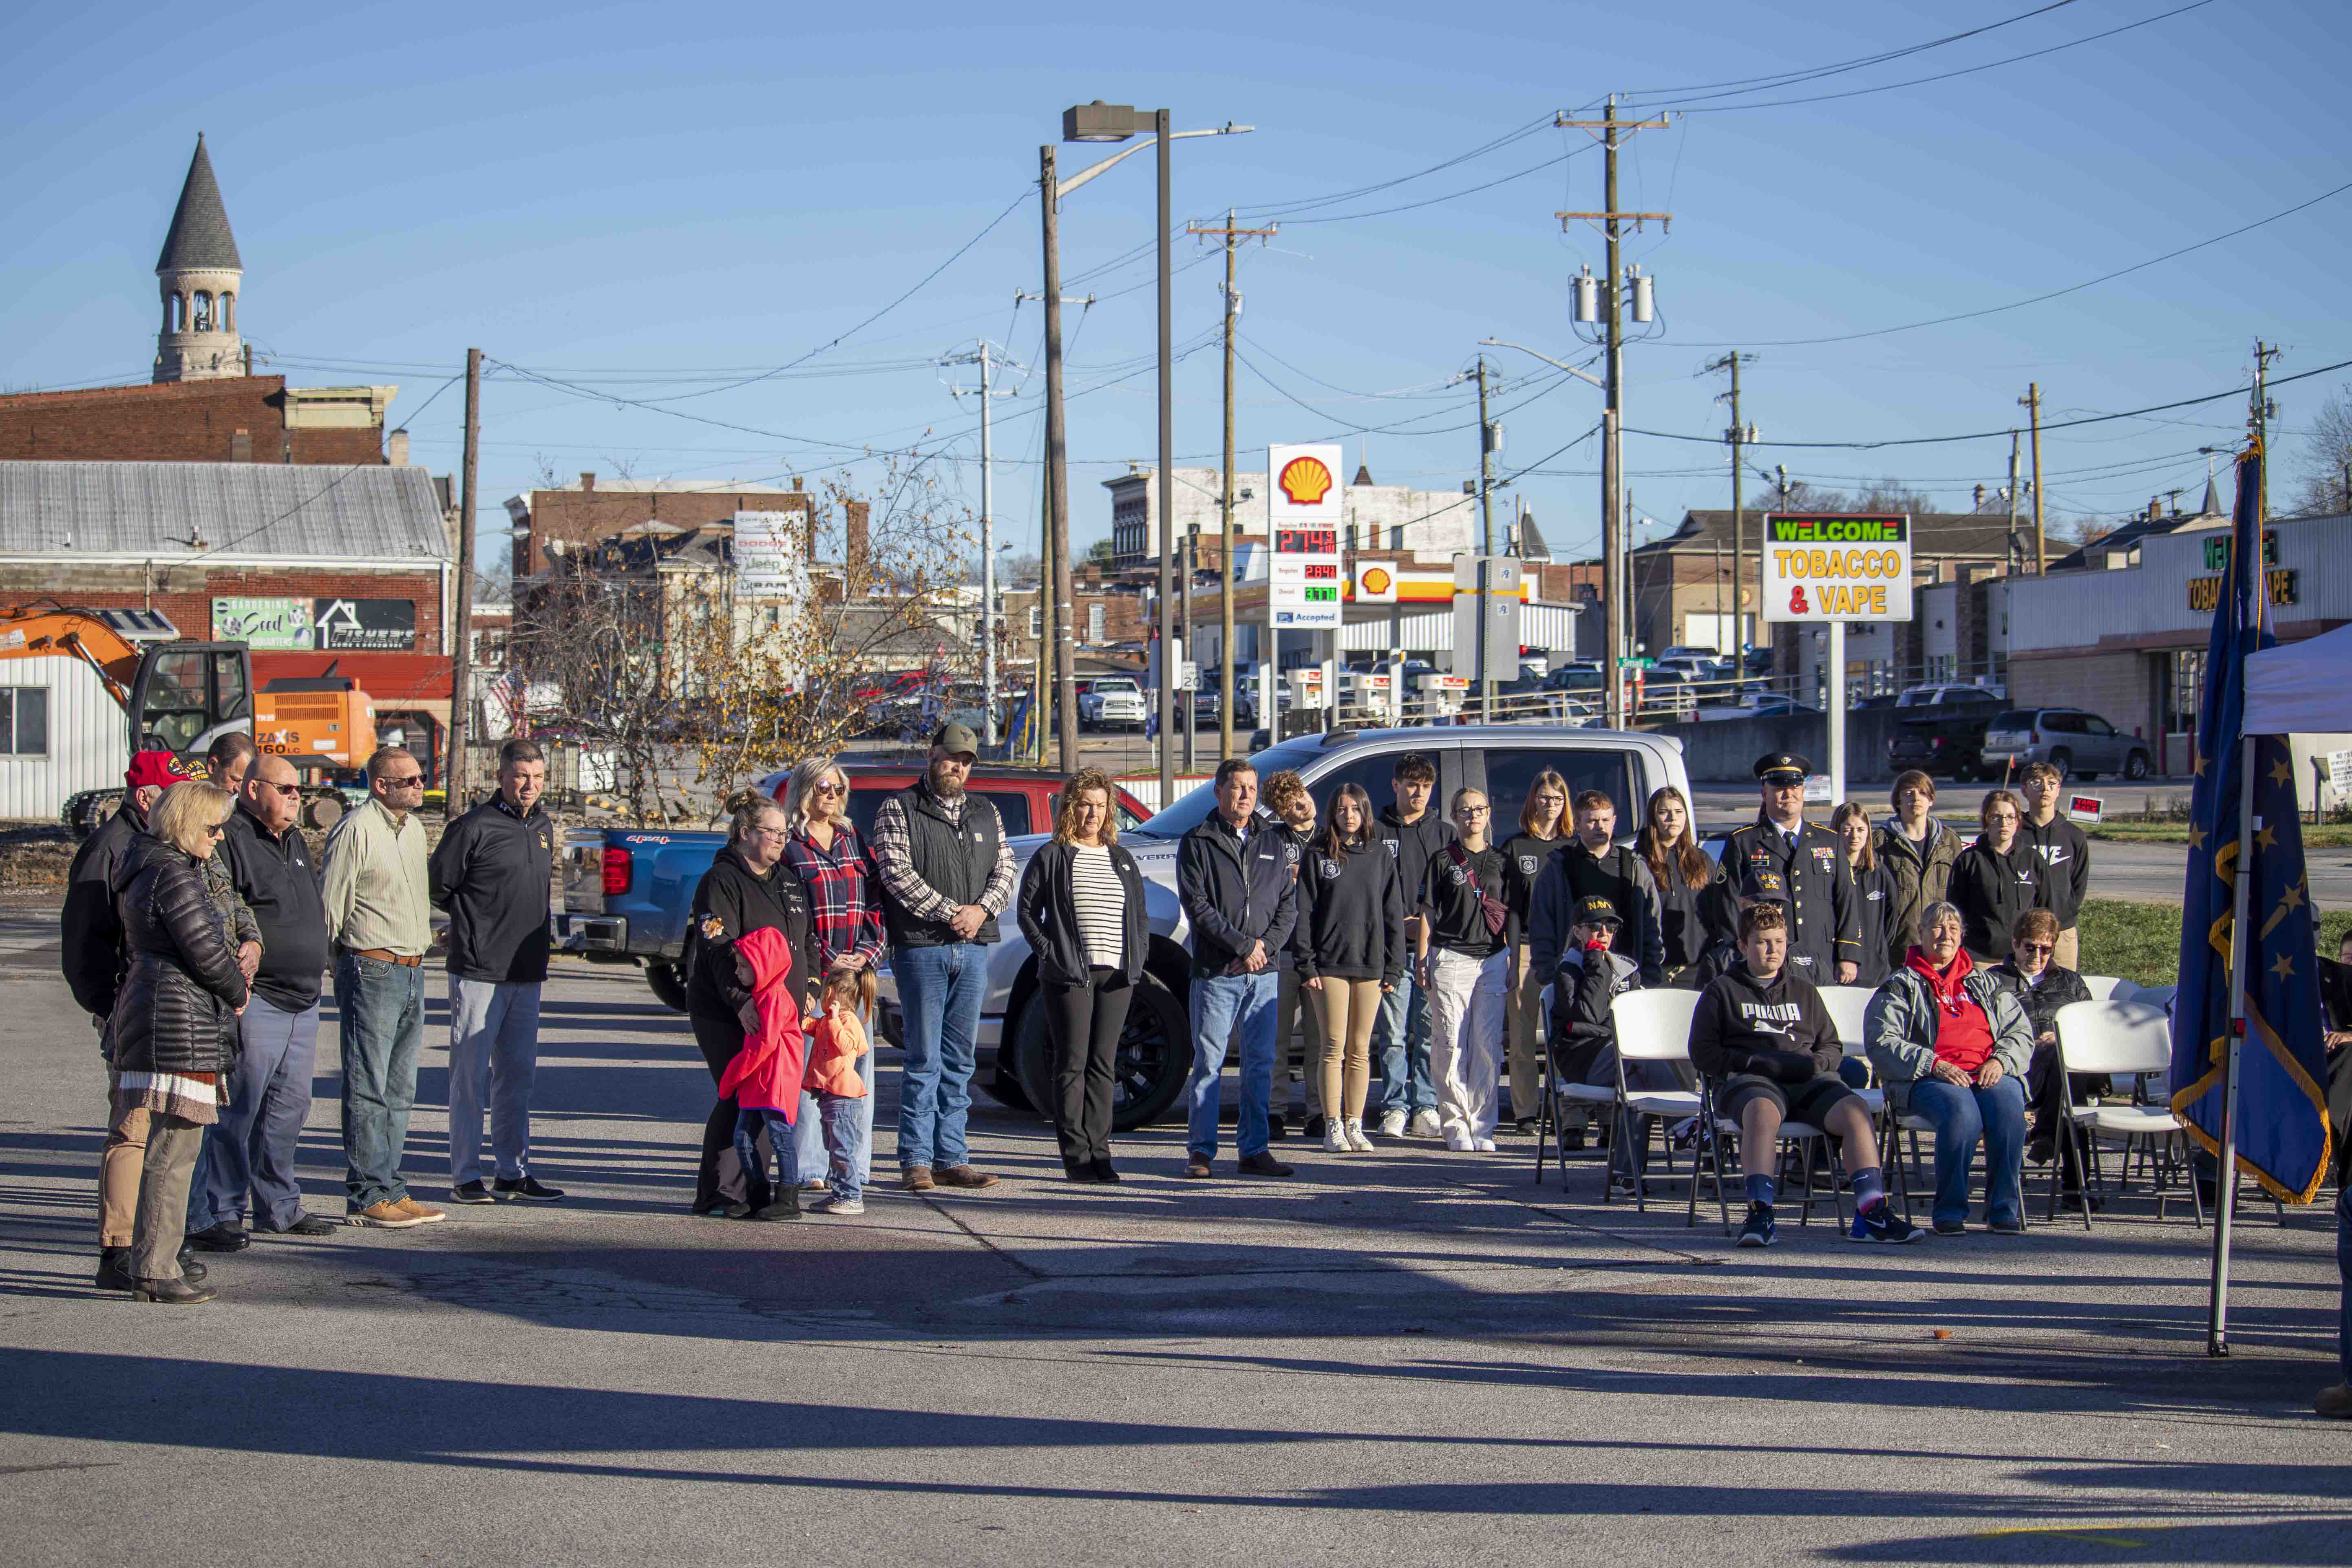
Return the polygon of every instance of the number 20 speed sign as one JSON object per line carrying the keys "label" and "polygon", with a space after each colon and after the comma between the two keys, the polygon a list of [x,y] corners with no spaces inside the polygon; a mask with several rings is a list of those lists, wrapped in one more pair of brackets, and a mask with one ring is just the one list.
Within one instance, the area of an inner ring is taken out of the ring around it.
{"label": "number 20 speed sign", "polygon": [[1911,521],[1906,515],[1767,514],[1763,521],[1761,586],[1764,618],[1771,622],[1817,622],[1907,621],[1913,618]]}

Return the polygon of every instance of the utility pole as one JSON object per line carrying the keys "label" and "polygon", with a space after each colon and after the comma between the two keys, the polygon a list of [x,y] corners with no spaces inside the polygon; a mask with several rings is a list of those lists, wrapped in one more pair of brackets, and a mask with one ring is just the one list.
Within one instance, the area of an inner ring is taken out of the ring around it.
{"label": "utility pole", "polygon": [[1475,649],[1475,665],[1480,698],[1480,721],[1493,722],[1494,682],[1490,658],[1488,626],[1491,614],[1489,599],[1490,563],[1495,552],[1491,502],[1493,483],[1494,426],[1489,422],[1487,370],[1482,353],[1477,364],[1480,445],[1479,498],[1481,519],[1481,550],[1476,570],[1477,628]]}
{"label": "utility pole", "polygon": [[[999,740],[995,710],[997,682],[996,601],[992,502],[992,407],[993,396],[1013,395],[991,390],[992,346],[982,338],[973,353],[944,361],[951,364],[978,363],[980,370],[981,510],[982,603],[980,621],[983,692],[983,742],[992,748]],[[950,387],[951,394],[961,398],[966,392],[962,387]]]}
{"label": "utility pole", "polygon": [[[1733,542],[1732,576],[1733,648],[1735,696],[1744,693],[1746,660],[1741,585],[1745,543],[1743,489],[1744,481],[1744,446],[1755,441],[1755,432],[1742,424],[1739,371],[1743,363],[1755,358],[1735,350],[1704,368],[1708,373],[1727,369],[1732,422],[1725,437],[1732,450]],[[1717,626],[1720,637],[1721,626],[1719,614]],[[1759,563],[1762,544],[1759,529]]]}
{"label": "utility pole", "polygon": [[2040,404],[2038,383],[2030,384],[2028,396],[2018,401],[2030,410],[2032,475],[2033,513],[2036,546],[2037,574],[2047,574],[2047,557],[2040,439]]}
{"label": "utility pole", "polygon": [[[1159,575],[1160,657],[1159,704],[1160,735],[1159,809],[1171,805],[1175,799],[1173,735],[1175,722],[1174,670],[1171,664],[1172,567],[1176,548],[1173,467],[1172,314],[1172,267],[1171,230],[1171,111],[1164,107],[1156,113],[1157,210],[1158,399],[1160,555]],[[1075,725],[1075,696],[1065,699],[1071,703]]]}
{"label": "utility pole", "polygon": [[[1041,597],[1050,596],[1053,607],[1046,629],[1052,633],[1051,684],[1055,699],[1054,724],[1060,730],[1060,761],[1064,773],[1077,768],[1077,730],[1071,619],[1073,597],[1069,550],[1066,431],[1065,427],[1058,252],[1058,198],[1054,145],[1041,145],[1041,204],[1045,260],[1044,307],[1045,320],[1047,532],[1046,579],[1041,584]],[[1032,699],[1044,723],[1044,692]]]}
{"label": "utility pole", "polygon": [[1557,114],[1555,126],[1580,128],[1600,135],[1604,151],[1604,210],[1600,212],[1562,212],[1555,215],[1564,222],[1580,219],[1601,224],[1606,241],[1606,276],[1601,285],[1605,320],[1605,405],[1603,414],[1602,493],[1602,550],[1607,630],[1603,661],[1605,717],[1612,727],[1622,728],[1628,721],[1619,665],[1624,652],[1627,619],[1621,557],[1624,525],[1621,509],[1622,406],[1622,283],[1620,251],[1623,223],[1631,221],[1637,233],[1643,221],[1653,219],[1670,225],[1671,214],[1622,212],[1618,208],[1618,155],[1623,134],[1643,129],[1667,127],[1669,120],[1620,121],[1616,115],[1616,94],[1608,98],[1602,121],[1577,121]]}
{"label": "utility pole", "polygon": [[1234,561],[1235,557],[1234,331],[1240,303],[1235,289],[1236,241],[1242,237],[1271,238],[1279,227],[1238,228],[1235,210],[1231,208],[1223,228],[1188,223],[1189,235],[1222,237],[1224,247],[1223,447],[1220,682],[1220,760],[1234,756],[1233,716],[1234,709]]}
{"label": "utility pole", "polygon": [[[2267,366],[2284,352],[2275,345],[2267,345],[2258,339],[2254,346],[2256,363],[2251,397],[2249,426],[2265,458],[2261,468],[2262,480],[2258,497],[2258,529],[2268,520],[2268,479],[2270,468],[2266,426],[2276,414],[2275,406],[2267,396]],[[2267,566],[2267,561],[2258,563],[2257,571]]]}
{"label": "utility pole", "polygon": [[2008,554],[2013,563],[2022,554],[2019,548],[2020,453],[2021,433],[2013,429],[2009,460],[2007,499],[2008,529],[2007,532]]}
{"label": "utility pole", "polygon": [[[1181,613],[1183,630],[1181,647],[1184,660],[1193,660],[1194,627],[1192,606],[1193,578],[1197,568],[1197,529],[1188,528],[1184,535],[1184,554],[1181,589]],[[1183,739],[1184,770],[1189,774],[1195,771],[1195,724],[1192,693],[1179,687],[1177,700]]]}
{"label": "utility pole", "polygon": [[453,674],[451,717],[447,733],[448,766],[444,781],[446,818],[452,821],[466,809],[466,759],[471,686],[471,625],[476,553],[475,529],[479,446],[479,401],[482,351],[469,348],[467,354],[464,445],[457,546],[456,629],[451,641]]}

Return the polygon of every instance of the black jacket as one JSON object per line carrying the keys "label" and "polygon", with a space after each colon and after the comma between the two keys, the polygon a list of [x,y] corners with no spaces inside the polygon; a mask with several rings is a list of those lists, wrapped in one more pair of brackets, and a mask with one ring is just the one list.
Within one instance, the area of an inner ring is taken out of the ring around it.
{"label": "black jacket", "polygon": [[2043,907],[2051,910],[2058,918],[2062,931],[2078,925],[2079,912],[2087,893],[2090,871],[2091,844],[2083,829],[2060,813],[2046,825],[2037,826],[2030,817],[2020,825],[2019,840],[2031,845],[2044,864]]}
{"label": "black jacket", "polygon": [[1780,873],[1791,901],[1788,961],[1816,985],[1837,983],[1836,964],[1844,962],[1861,963],[1852,881],[1841,839],[1818,824],[1803,823],[1792,845],[1775,824],[1760,817],[1733,831],[1726,844],[1722,863],[1738,888],[1750,868],[1768,868]]}
{"label": "black jacket", "polygon": [[1430,945],[1482,960],[1503,949],[1504,933],[1490,929],[1485,915],[1485,898],[1501,903],[1502,857],[1492,846],[1473,854],[1458,838],[1441,848],[1430,861],[1423,900],[1432,912]]}
{"label": "black jacket", "polygon": [[294,1013],[305,1012],[320,998],[322,973],[331,962],[322,900],[320,874],[299,828],[290,826],[282,836],[272,836],[241,804],[225,824],[225,836],[215,851],[257,923],[263,952],[252,990],[277,1008]]}
{"label": "black jacket", "polygon": [[1276,964],[1295,927],[1297,889],[1286,847],[1275,831],[1254,826],[1244,839],[1237,837],[1220,816],[1213,813],[1180,839],[1178,863],[1180,898],[1190,927],[1195,975],[1220,975],[1255,942],[1264,942],[1269,966]]}
{"label": "black jacket", "polygon": [[1433,806],[1409,825],[1402,823],[1393,805],[1380,811],[1373,824],[1374,836],[1387,846],[1398,863],[1408,919],[1417,914],[1425,888],[1428,864],[1437,850],[1458,837],[1456,830]]}
{"label": "black jacket", "polygon": [[1408,955],[1404,933],[1404,898],[1396,862],[1377,842],[1362,844],[1342,862],[1310,844],[1299,863],[1296,933],[1290,946],[1299,977],[1383,982],[1392,986],[1402,984]]}
{"label": "black jacket", "polygon": [[236,1010],[247,1001],[248,989],[237,964],[229,917],[215,904],[200,862],[174,847],[142,834],[117,871],[116,892],[130,961],[113,1011],[110,1034],[112,1064],[118,1072],[227,1073],[236,1067],[239,1044]]}
{"label": "black jacket", "polygon": [[1570,1082],[1588,1084],[1601,1051],[1615,1039],[1612,1004],[1617,995],[1641,987],[1639,969],[1631,960],[1610,951],[1595,954],[1580,948],[1564,951],[1555,979],[1552,1026],[1554,1059],[1561,1074]]}
{"label": "black jacket", "polygon": [[1963,919],[1963,946],[1980,962],[2008,959],[2012,950],[2011,928],[2017,917],[2032,908],[2046,907],[2043,860],[2021,834],[2006,857],[1998,854],[1981,839],[1966,847],[1956,859],[1949,884],[1948,900],[1959,909]]}
{"label": "black jacket", "polygon": [[2093,1000],[2089,989],[2078,973],[2053,963],[2045,967],[2039,985],[2030,982],[2011,957],[1990,970],[1994,977],[2016,994],[2029,1019],[2037,1046],[2044,1034],[2055,1034],[2055,1012],[2071,1003]]}
{"label": "black jacket", "polygon": [[1874,988],[1894,968],[1891,929],[1903,895],[1903,885],[1895,866],[1879,859],[1869,871],[1853,870],[1853,899],[1859,950],[1857,984]]}
{"label": "black jacket", "polygon": [[751,994],[737,974],[733,942],[752,931],[773,928],[782,931],[793,960],[787,977],[796,1006],[807,1013],[808,994],[820,973],[812,938],[813,925],[804,885],[792,868],[780,862],[763,875],[752,872],[731,840],[717,853],[711,868],[698,883],[691,904],[684,952],[688,1015],[733,1026]]}
{"label": "black jacket", "polygon": [[121,922],[116,909],[114,881],[128,852],[145,834],[145,818],[126,795],[121,807],[80,845],[71,863],[61,923],[61,968],[76,1005],[100,1021],[111,1016],[127,960]]}
{"label": "black jacket", "polygon": [[450,824],[429,859],[430,902],[451,915],[447,960],[448,972],[462,978],[501,983],[537,984],[546,980],[551,945],[550,925],[554,830],[551,818],[535,803],[527,814],[518,814],[500,795],[477,806]]}
{"label": "black jacket", "polygon": [[1652,872],[1657,889],[1664,975],[1678,980],[1683,972],[1701,963],[1710,947],[1734,940],[1738,910],[1737,896],[1717,866],[1701,887],[1692,888],[1670,861],[1668,877],[1661,880]]}
{"label": "black jacket", "polygon": [[1528,930],[1530,963],[1540,969],[1556,968],[1574,924],[1576,905],[1586,896],[1606,897],[1619,914],[1620,925],[1612,950],[1638,963],[1645,984],[1656,984],[1663,976],[1664,957],[1657,889],[1646,862],[1631,846],[1614,846],[1598,858],[1579,839],[1571,837],[1548,859],[1537,880]]}
{"label": "black jacket", "polygon": [[[1025,868],[1015,900],[1017,924],[1037,959],[1039,978],[1043,983],[1072,986],[1087,984],[1091,963],[1078,921],[1074,889],[1075,847],[1055,839],[1040,846]],[[1122,973],[1130,984],[1140,979],[1149,945],[1149,928],[1143,880],[1139,867],[1129,850],[1114,843],[1107,847],[1110,863],[1125,890]]]}
{"label": "black jacket", "polygon": [[1690,1045],[1691,1062],[1703,1074],[1718,1079],[1750,1071],[1785,1082],[1837,1073],[1844,1053],[1836,1027],[1814,985],[1787,964],[1769,982],[1759,981],[1743,960],[1703,991],[1694,1015]]}
{"label": "black jacket", "polygon": [[1504,872],[1502,896],[1509,914],[1506,938],[1514,947],[1527,943],[1535,886],[1549,856],[1564,846],[1565,835],[1544,837],[1523,832],[1503,842]]}

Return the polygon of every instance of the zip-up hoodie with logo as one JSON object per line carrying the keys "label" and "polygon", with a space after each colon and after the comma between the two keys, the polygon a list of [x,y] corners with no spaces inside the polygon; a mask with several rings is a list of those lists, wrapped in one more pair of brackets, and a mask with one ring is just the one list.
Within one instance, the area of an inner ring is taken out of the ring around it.
{"label": "zip-up hoodie with logo", "polygon": [[2075,927],[2087,891],[2090,868],[2090,841],[2082,828],[2061,814],[2039,826],[2029,817],[2020,825],[2019,840],[2032,847],[2044,863],[2044,906],[2055,914],[2062,930]]}
{"label": "zip-up hoodie with logo", "polygon": [[1278,832],[1252,824],[1245,835],[1239,835],[1213,812],[1180,840],[1178,858],[1179,897],[1190,924],[1194,975],[1219,976],[1255,942],[1263,942],[1271,973],[1294,930],[1297,906],[1295,879],[1287,850]]}
{"label": "zip-up hoodie with logo", "polygon": [[1407,954],[1404,934],[1404,896],[1395,860],[1378,841],[1366,841],[1339,861],[1313,842],[1304,847],[1298,864],[1297,927],[1290,949],[1299,979],[1379,980],[1394,986],[1402,981]]}
{"label": "zip-up hoodie with logo", "polygon": [[1769,981],[1759,979],[1743,959],[1703,991],[1694,1014],[1689,1057],[1699,1072],[1718,1079],[1747,1071],[1778,1079],[1783,1075],[1771,1069],[1790,1055],[1810,1058],[1816,1076],[1836,1074],[1844,1053],[1835,1025],[1814,985],[1786,965]]}

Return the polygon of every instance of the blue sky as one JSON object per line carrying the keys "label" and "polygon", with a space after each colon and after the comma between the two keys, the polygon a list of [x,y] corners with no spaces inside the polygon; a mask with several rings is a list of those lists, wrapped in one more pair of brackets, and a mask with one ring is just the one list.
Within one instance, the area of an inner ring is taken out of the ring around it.
{"label": "blue sky", "polygon": [[[1627,353],[1629,426],[1711,436],[1727,422],[1705,364],[1733,344],[1753,348],[1745,413],[1768,441],[1880,440],[2009,428],[2029,380],[2041,382],[2052,420],[2140,407],[2242,384],[2256,336],[2285,345],[2280,376],[2352,358],[2341,293],[2352,191],[2239,237],[2052,302],[1887,336],[1801,343],[2024,300],[2224,232],[2347,183],[2341,77],[2352,13],[2338,5],[2217,0],[2095,42],[1943,81],[1775,107],[1980,65],[2160,16],[2186,0],[2082,0],[1970,39],[1794,86],[1711,97],[1693,88],[1852,59],[2019,15],[2032,3],[1318,5],[1276,3],[1169,6],[1166,25],[1071,7],[1003,25],[980,7],[563,6],[222,9],[196,30],[177,7],[47,8],[18,18],[19,84],[0,109],[0,386],[144,380],[159,310],[151,268],[197,131],[205,132],[247,270],[240,322],[268,364],[302,384],[396,381],[418,462],[455,469],[461,405],[456,389],[422,407],[478,345],[496,362],[670,410],[614,406],[499,369],[485,390],[484,519],[546,467],[710,482],[879,471],[867,447],[940,449],[951,489],[977,498],[973,410],[929,361],[987,337],[1028,367],[1040,362],[1039,268],[1035,151],[1076,100],[1172,105],[1180,129],[1241,121],[1255,132],[1176,145],[1176,221],[1285,207],[1278,237],[1244,255],[1240,445],[1337,437],[1381,480],[1454,490],[1476,464],[1473,388],[1447,384],[1494,335],[1580,362],[1567,281],[1601,246],[1551,215],[1601,205],[1601,157],[1549,118],[1617,91],[1691,112],[1631,141],[1620,202],[1677,215],[1626,247],[1655,277],[1661,323]],[[1063,206],[1065,292],[1098,297],[1068,318],[1074,526],[1081,543],[1108,531],[1104,477],[1156,452],[1149,153],[1076,192]],[[2196,447],[2236,438],[2243,405],[2227,401],[2045,437],[2053,519],[2117,515],[2205,474]],[[1599,519],[1596,392],[1501,350],[1508,470],[1559,552],[1591,548]],[[1892,475],[1956,506],[2006,468],[2005,439],[1865,451],[1760,447],[1754,462],[1840,488]],[[1634,435],[1626,460],[1640,514],[1729,503],[1724,447]],[[1042,378],[1012,374],[1023,395],[1000,403],[998,510],[1008,539],[1034,534]],[[1177,367],[1179,459],[1215,460],[1221,360],[1204,346]],[[1176,341],[1204,342],[1219,315],[1217,265],[1189,237],[1177,242]],[[791,371],[727,390],[828,343],[920,279],[1010,206],[1013,210],[908,301]],[[2349,371],[2280,388],[2289,473],[2303,424]],[[1444,171],[1320,207],[1296,204],[1402,177],[1526,131]],[[1065,174],[1108,149],[1062,148]]]}

